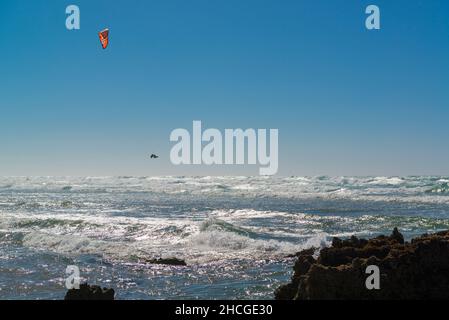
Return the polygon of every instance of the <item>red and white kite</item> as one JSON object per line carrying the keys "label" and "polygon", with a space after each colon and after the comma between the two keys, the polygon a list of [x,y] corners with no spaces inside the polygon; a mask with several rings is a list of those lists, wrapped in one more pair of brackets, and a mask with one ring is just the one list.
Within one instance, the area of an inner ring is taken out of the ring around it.
{"label": "red and white kite", "polygon": [[99,32],[99,36],[103,49],[106,49],[109,43],[109,29],[102,30],[104,31]]}

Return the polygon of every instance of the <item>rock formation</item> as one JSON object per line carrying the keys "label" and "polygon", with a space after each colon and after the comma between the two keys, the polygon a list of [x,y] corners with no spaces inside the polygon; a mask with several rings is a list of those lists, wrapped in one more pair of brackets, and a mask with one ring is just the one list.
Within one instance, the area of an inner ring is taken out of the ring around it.
{"label": "rock formation", "polygon": [[151,264],[172,265],[175,266],[187,266],[186,262],[183,260],[176,258],[160,258],[158,259],[153,259],[147,260],[144,262]]}
{"label": "rock formation", "polygon": [[[294,274],[290,283],[282,286],[275,291],[275,298],[281,300],[297,299],[302,300],[325,300],[332,299],[367,300],[384,299],[388,300],[405,299],[449,299],[449,231],[441,232],[430,235],[423,235],[406,244],[401,233],[396,228],[389,237],[380,236],[370,240],[360,239],[353,237],[347,240],[334,238],[331,247],[322,249],[316,260],[313,255],[313,249],[297,253],[297,260],[294,266]],[[367,267],[372,265],[378,266],[380,273],[380,289],[367,290],[366,281],[370,274],[366,273]]]}
{"label": "rock formation", "polygon": [[102,288],[98,286],[91,286],[87,284],[81,284],[79,289],[72,289],[68,290],[65,296],[64,300],[114,300],[115,294],[114,289]]}

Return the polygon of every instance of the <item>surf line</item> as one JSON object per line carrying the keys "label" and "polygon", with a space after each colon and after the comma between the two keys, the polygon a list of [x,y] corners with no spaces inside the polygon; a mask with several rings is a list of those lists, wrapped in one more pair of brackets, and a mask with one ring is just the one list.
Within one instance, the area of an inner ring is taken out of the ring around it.
{"label": "surf line", "polygon": [[188,130],[180,128],[173,130],[170,135],[170,142],[177,142],[172,148],[170,154],[170,159],[173,165],[199,165],[203,164],[208,165],[245,165],[243,164],[253,165],[260,164],[259,175],[273,175],[277,173],[278,169],[278,129],[269,129],[269,147],[267,141],[267,129],[248,129],[244,130],[240,129],[224,129],[224,139],[221,130],[210,128],[202,131],[202,121],[193,121],[192,132],[192,136]]}

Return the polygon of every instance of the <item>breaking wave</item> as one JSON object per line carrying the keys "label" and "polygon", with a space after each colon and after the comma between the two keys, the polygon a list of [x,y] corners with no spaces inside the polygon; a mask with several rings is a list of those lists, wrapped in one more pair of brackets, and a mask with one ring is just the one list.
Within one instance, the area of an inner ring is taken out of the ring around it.
{"label": "breaking wave", "polygon": [[444,183],[437,185],[430,189],[425,192],[430,193],[442,194],[449,193],[449,184],[448,182],[444,182]]}
{"label": "breaking wave", "polygon": [[89,177],[85,178],[49,177],[26,177],[0,178],[0,243],[16,243],[28,248],[66,254],[95,254],[114,260],[128,261],[165,255],[181,257],[193,262],[246,258],[250,259],[280,257],[296,252],[305,247],[326,245],[334,236],[347,237],[354,235],[369,237],[388,232],[398,226],[407,238],[420,233],[449,229],[449,179],[445,177],[321,177]]}

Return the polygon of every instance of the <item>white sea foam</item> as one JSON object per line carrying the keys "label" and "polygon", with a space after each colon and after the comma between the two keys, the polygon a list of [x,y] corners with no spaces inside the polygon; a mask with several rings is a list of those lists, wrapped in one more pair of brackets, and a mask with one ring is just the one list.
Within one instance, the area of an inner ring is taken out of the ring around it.
{"label": "white sea foam", "polygon": [[[23,246],[74,254],[82,253],[103,255],[113,259],[129,259],[137,256],[180,255],[192,261],[201,261],[242,257],[261,258],[292,253],[305,246],[320,246],[334,236],[369,235],[388,232],[397,225],[407,231],[414,232],[449,228],[449,195],[447,191],[447,177],[221,177],[92,177],[85,178],[50,177],[0,177],[0,230],[24,235]],[[411,216],[406,215],[416,209]]]}
{"label": "white sea foam", "polygon": [[398,185],[404,183],[404,181],[402,178],[396,177],[376,177],[370,182],[369,183],[369,184],[388,185]]}
{"label": "white sea foam", "polygon": [[268,197],[295,199],[326,198],[334,199],[340,197],[346,199],[385,201],[435,202],[440,204],[443,199],[436,197],[430,197],[424,192],[435,186],[449,180],[445,177],[304,177],[273,177],[269,178],[263,177],[155,177],[151,178],[133,177],[72,178],[62,177],[36,177],[32,178],[20,177],[0,178],[0,186],[7,187],[9,192],[50,192],[58,194],[101,193],[151,192],[163,194],[179,194],[189,196],[221,196]]}

